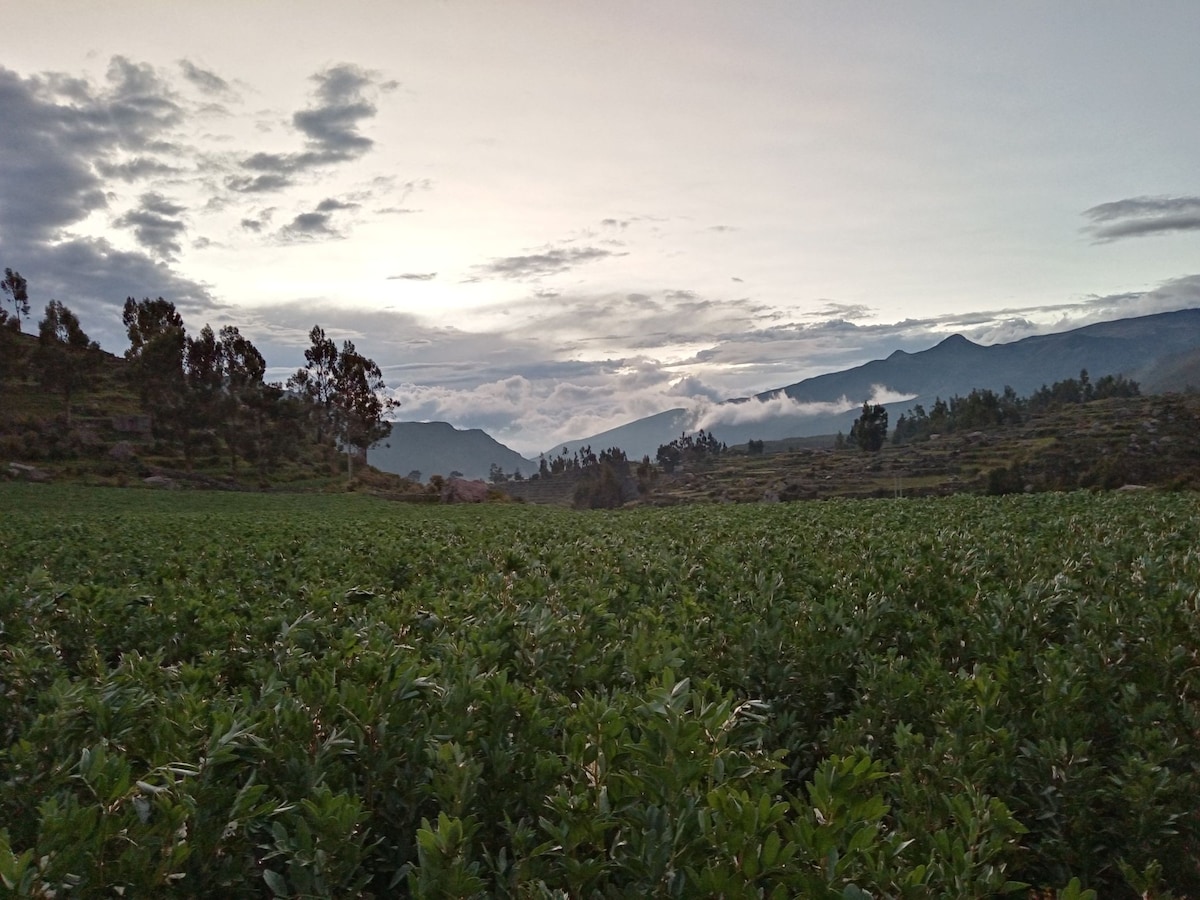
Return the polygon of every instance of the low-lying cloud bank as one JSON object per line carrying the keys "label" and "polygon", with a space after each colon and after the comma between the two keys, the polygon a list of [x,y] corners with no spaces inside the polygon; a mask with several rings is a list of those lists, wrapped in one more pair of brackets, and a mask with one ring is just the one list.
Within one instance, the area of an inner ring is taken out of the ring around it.
{"label": "low-lying cloud bank", "polygon": [[700,402],[696,410],[692,428],[696,430],[717,431],[723,426],[730,426],[752,424],[779,418],[811,418],[821,416],[833,416],[860,408],[864,401],[873,404],[884,404],[902,402],[914,399],[918,395],[894,391],[883,385],[874,384],[870,398],[852,399],[844,395],[833,401],[811,402],[802,402],[781,393],[764,399],[755,397],[742,402],[714,404]]}

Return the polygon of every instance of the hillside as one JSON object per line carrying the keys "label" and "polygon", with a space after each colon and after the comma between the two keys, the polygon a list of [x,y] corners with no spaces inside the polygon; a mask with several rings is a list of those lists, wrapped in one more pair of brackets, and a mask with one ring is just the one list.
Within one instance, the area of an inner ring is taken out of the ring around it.
{"label": "hillside", "polygon": [[[901,352],[842,371],[824,374],[747,398],[733,399],[714,412],[712,430],[730,446],[754,439],[778,440],[793,437],[848,432],[862,402],[881,387],[911,399],[886,404],[893,419],[917,402],[929,407],[935,399],[967,394],[976,388],[998,391],[1009,385],[1020,395],[1028,395],[1042,386],[1089,371],[1094,377],[1120,374],[1145,383],[1146,391],[1180,391],[1200,383],[1200,308],[1095,324],[1063,333],[1031,337],[1012,343],[982,346],[955,334],[926,350],[914,353]],[[682,429],[692,427],[685,409],[667,411],[567,444],[572,451],[582,445],[622,447],[631,458],[654,454],[658,446],[678,436]],[[754,401],[777,401],[785,397],[794,402],[794,412],[783,416],[766,407],[754,407]],[[834,405],[835,412],[823,407],[810,404]]]}
{"label": "hillside", "polygon": [[732,453],[708,466],[674,475],[659,475],[654,489],[642,502],[657,504],[695,502],[751,502],[782,500],[1031,492],[1084,488],[1113,489],[1131,486],[1200,490],[1200,394],[1169,394],[1089,403],[1035,416],[1019,426],[939,436],[928,441],[898,446],[888,443],[876,454],[853,448],[839,450],[802,447],[756,456]]}
{"label": "hillside", "polygon": [[[73,393],[69,407],[62,396],[48,392],[31,376],[29,362],[37,341],[31,334],[9,334],[4,349],[8,354],[0,384],[0,477],[120,485],[143,483],[163,487],[185,486],[229,490],[256,489],[314,489],[346,485],[346,458],[329,442],[316,443],[297,422],[286,423],[287,439],[276,441],[256,460],[241,454],[232,459],[224,436],[231,433],[227,423],[217,420],[195,435],[193,459],[186,459],[177,441],[156,432],[143,408],[126,359],[98,349],[83,350],[89,365],[87,384]],[[405,486],[390,475],[376,486],[395,492]],[[364,469],[357,476],[357,483],[379,481],[381,474]]]}

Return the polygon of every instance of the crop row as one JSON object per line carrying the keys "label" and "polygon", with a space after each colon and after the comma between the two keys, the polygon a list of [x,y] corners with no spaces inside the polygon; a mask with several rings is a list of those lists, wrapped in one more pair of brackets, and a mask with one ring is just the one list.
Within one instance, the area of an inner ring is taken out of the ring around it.
{"label": "crop row", "polygon": [[11,485],[0,493],[0,880],[18,894],[173,896],[480,896],[963,897],[1032,890],[1070,896],[1200,895],[1197,708],[1200,636],[1200,505],[1192,495],[1066,495],[683,508],[590,514],[509,506],[465,508],[396,506],[362,497],[186,494]]}

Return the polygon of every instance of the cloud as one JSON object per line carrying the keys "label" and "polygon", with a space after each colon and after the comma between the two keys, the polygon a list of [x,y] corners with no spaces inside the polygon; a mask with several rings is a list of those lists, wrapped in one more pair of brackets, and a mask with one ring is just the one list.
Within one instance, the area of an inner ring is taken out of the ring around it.
{"label": "cloud", "polygon": [[331,225],[332,215],[326,212],[309,212],[299,214],[288,224],[283,227],[277,235],[281,240],[290,241],[309,240],[319,238],[341,238],[343,234]]}
{"label": "cloud", "polygon": [[401,280],[425,282],[434,280],[437,275],[436,271],[428,273],[407,273],[396,275],[388,276],[387,280]]}
{"label": "cloud", "polygon": [[237,96],[231,86],[226,80],[210,70],[204,69],[187,59],[182,59],[178,64],[185,78],[206,94],[229,96]]}
{"label": "cloud", "polygon": [[848,321],[860,320],[869,318],[876,313],[874,309],[863,304],[851,304],[828,301],[824,306],[810,314],[814,318],[835,318]]}
{"label": "cloud", "polygon": [[291,185],[294,181],[290,176],[276,173],[253,176],[231,176],[226,179],[225,186],[235,192],[248,194],[273,192],[281,190]]}
{"label": "cloud", "polygon": [[0,67],[0,107],[5,113],[0,136],[0,235],[5,240],[53,240],[61,228],[79,221],[108,203],[98,169],[133,174],[158,164],[153,154],[171,151],[173,132],[184,114],[168,86],[149,67],[136,65],[121,57],[115,57],[101,86],[55,73],[25,78]]}
{"label": "cloud", "polygon": [[96,162],[96,169],[99,173],[107,178],[114,178],[122,181],[131,182],[159,176],[178,174],[183,169],[152,158],[139,156],[119,163],[115,163],[102,160]]}
{"label": "cloud", "polygon": [[310,78],[316,85],[311,106],[292,115],[291,126],[305,138],[305,149],[292,152],[256,152],[242,159],[240,166],[244,173],[230,175],[226,181],[227,188],[240,193],[254,193],[279,190],[292,184],[296,175],[316,168],[355,160],[366,154],[374,145],[373,140],[360,132],[362,124],[376,115],[377,108],[367,95],[374,91],[391,89],[395,83],[377,83],[377,73],[344,63],[323,70]]}
{"label": "cloud", "polygon": [[360,204],[352,202],[343,201],[332,198],[327,198],[319,203],[316,209],[319,212],[330,212],[340,210],[347,210],[359,208]]}
{"label": "cloud", "polygon": [[808,418],[820,416],[833,416],[859,408],[864,401],[873,404],[884,404],[904,402],[914,399],[917,395],[894,391],[883,385],[872,385],[871,397],[862,399],[851,399],[844,396],[832,401],[822,402],[800,402],[784,394],[776,394],[764,399],[752,398],[739,402],[701,405],[695,413],[692,429],[697,430],[702,428],[708,431],[724,426],[754,424],[777,418]]}
{"label": "cloud", "polygon": [[565,272],[582,264],[624,254],[595,247],[549,249],[539,254],[513,256],[494,259],[490,262],[472,267],[480,274],[469,280],[479,280],[486,277],[495,277],[518,280],[533,279]]}
{"label": "cloud", "polygon": [[1084,229],[1099,242],[1110,242],[1118,239],[1184,231],[1200,230],[1200,197],[1192,196],[1173,197],[1142,197],[1127,199],[1101,204],[1084,211],[1083,215],[1092,220],[1093,224]]}
{"label": "cloud", "polygon": [[334,225],[334,214],[339,212],[358,209],[360,204],[350,201],[345,201],[334,198],[326,198],[318,203],[312,211],[304,212],[296,215],[291,222],[279,229],[275,236],[277,240],[287,243],[320,239],[340,239],[346,236],[344,230]]}
{"label": "cloud", "polygon": [[119,249],[106,240],[74,234],[71,230],[94,212],[107,210],[121,199],[103,179],[134,181],[184,170],[179,131],[186,118],[186,108],[172,87],[155,68],[117,56],[112,59],[104,77],[98,81],[51,72],[24,77],[0,66],[0,104],[4,125],[0,130],[0,256],[29,279],[32,304],[39,307],[54,296],[65,301],[79,317],[87,332],[107,346],[123,346],[119,305],[127,295],[171,297],[182,309],[213,309],[217,306],[207,286],[179,274],[165,263],[180,249],[185,232],[181,209],[152,190],[144,193],[132,209],[114,213],[147,251]]}
{"label": "cloud", "polygon": [[186,224],[179,216],[186,209],[153,191],[141,195],[139,207],[114,219],[113,225],[132,229],[138,242],[159,259],[174,260],[181,249],[180,239],[186,230]]}

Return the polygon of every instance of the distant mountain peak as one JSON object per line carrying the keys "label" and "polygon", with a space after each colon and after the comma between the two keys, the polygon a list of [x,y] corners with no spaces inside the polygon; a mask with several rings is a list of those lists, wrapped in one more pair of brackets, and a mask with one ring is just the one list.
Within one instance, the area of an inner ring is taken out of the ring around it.
{"label": "distant mountain peak", "polygon": [[942,349],[971,348],[975,348],[983,346],[971,341],[960,334],[955,333],[946,338],[937,344],[936,347]]}

